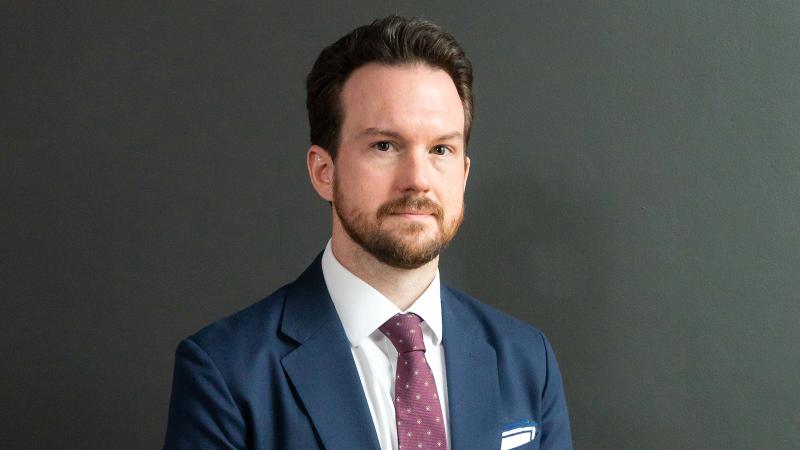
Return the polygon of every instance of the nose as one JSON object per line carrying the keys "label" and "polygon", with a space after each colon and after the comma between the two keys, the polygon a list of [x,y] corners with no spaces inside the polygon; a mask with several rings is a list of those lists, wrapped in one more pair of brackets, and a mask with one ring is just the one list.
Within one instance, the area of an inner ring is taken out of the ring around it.
{"label": "nose", "polygon": [[430,162],[427,157],[427,152],[421,151],[408,151],[404,156],[398,169],[399,173],[398,180],[400,190],[408,194],[427,192],[430,188]]}

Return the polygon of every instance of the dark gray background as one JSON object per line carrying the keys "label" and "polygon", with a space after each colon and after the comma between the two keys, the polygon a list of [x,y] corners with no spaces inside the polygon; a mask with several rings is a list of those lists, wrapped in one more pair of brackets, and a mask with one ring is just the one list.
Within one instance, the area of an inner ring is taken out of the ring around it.
{"label": "dark gray background", "polygon": [[329,234],[329,207],[311,190],[303,163],[307,139],[303,79],[320,49],[354,27],[391,12],[432,18],[459,38],[475,65],[477,106],[466,224],[441,263],[444,280],[543,329],[553,341],[563,370],[577,449],[791,449],[800,444],[800,234],[800,3],[712,1],[592,2],[372,2],[285,4],[281,2],[99,2],[94,5],[5,1],[0,16],[1,48],[2,291],[0,341],[0,444],[3,448],[144,449],[162,445],[175,345],[201,326],[256,301],[297,275],[323,247]]}

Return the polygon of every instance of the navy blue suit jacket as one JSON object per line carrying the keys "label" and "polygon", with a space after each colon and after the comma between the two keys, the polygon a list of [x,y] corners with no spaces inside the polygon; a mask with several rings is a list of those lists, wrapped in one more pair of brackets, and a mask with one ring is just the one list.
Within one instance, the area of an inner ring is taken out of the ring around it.
{"label": "navy blue suit jacket", "polygon": [[[165,449],[278,449],[379,450],[378,440],[346,335],[327,291],[319,258],[297,279],[256,304],[211,325],[181,342],[177,349]],[[517,449],[571,449],[570,427],[560,373],[551,347],[542,332],[443,285],[441,293],[451,444],[454,450],[500,450],[502,430],[521,420],[535,422],[537,429],[534,440]]]}

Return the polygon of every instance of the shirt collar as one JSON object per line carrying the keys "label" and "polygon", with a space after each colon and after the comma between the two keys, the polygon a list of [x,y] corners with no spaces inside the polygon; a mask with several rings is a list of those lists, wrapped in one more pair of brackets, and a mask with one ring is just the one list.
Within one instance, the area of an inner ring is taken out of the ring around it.
{"label": "shirt collar", "polygon": [[[355,347],[395,314],[403,312],[395,304],[374,288],[353,274],[340,263],[333,254],[330,239],[323,253],[321,264],[324,278],[330,295],[351,345]],[[420,316],[432,331],[433,342],[438,345],[441,341],[442,333],[442,325],[440,292],[440,279],[438,269],[433,280],[423,293],[405,312],[412,312]]]}

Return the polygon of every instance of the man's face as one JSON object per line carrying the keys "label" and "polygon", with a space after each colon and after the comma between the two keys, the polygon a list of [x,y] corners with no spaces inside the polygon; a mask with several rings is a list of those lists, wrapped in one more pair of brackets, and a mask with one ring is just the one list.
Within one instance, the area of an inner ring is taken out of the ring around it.
{"label": "man's face", "polygon": [[343,87],[341,98],[344,114],[339,147],[333,173],[333,205],[335,209],[334,226],[343,228],[349,238],[383,262],[394,267],[410,269],[419,267],[435,258],[454,236],[463,219],[463,196],[470,162],[465,155],[463,106],[451,78],[443,70],[420,64],[393,66],[369,64],[354,71]]}

